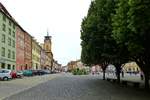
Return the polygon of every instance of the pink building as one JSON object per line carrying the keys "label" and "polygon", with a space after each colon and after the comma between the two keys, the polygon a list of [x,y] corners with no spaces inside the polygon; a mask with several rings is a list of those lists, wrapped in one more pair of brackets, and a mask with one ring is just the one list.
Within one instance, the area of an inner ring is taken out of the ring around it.
{"label": "pink building", "polygon": [[17,51],[16,56],[16,70],[22,70],[23,69],[25,65],[24,56],[24,51],[25,53],[24,48],[24,36],[25,32],[19,25],[16,30],[16,53]]}
{"label": "pink building", "polygon": [[24,49],[25,53],[24,51],[24,57],[25,65],[23,69],[31,69],[32,67],[32,36],[26,32],[25,31],[24,38]]}

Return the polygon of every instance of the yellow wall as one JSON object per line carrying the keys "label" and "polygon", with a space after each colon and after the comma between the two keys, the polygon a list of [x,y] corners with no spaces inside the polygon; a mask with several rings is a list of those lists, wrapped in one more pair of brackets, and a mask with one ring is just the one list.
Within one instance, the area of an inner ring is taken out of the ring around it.
{"label": "yellow wall", "polygon": [[34,40],[32,40],[32,69],[41,69],[40,66],[41,68],[40,63],[40,56],[41,52],[40,54],[41,50],[40,45]]}
{"label": "yellow wall", "polygon": [[133,72],[137,72],[141,70],[140,69],[138,65],[134,62],[129,62],[131,63],[126,63],[123,67],[124,71],[127,72],[131,72],[129,71]]}

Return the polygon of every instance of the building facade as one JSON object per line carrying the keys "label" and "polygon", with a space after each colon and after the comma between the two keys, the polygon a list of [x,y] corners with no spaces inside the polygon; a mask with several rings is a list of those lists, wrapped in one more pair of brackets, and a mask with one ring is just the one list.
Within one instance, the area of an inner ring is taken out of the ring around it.
{"label": "building facade", "polygon": [[74,61],[71,61],[67,64],[68,70],[69,71],[71,72],[73,69],[77,69],[76,68],[89,70],[89,67],[84,65],[81,61],[82,60],[78,60]]}
{"label": "building facade", "polygon": [[42,49],[41,50],[40,63],[40,65],[42,69],[47,69],[45,67],[46,55],[45,51],[46,50]]}
{"label": "building facade", "polygon": [[50,64],[51,66],[51,58],[47,55],[46,54],[46,59],[44,63],[44,69],[45,69],[54,70],[52,69],[51,69]]}
{"label": "building facade", "polygon": [[141,71],[140,67],[135,63],[137,62],[129,62],[131,63],[127,63],[123,66],[121,67],[123,67],[123,71],[126,72],[140,72]]}
{"label": "building facade", "polygon": [[68,68],[68,72],[69,70],[70,72],[74,69],[76,68],[76,61],[71,61],[67,64]]}
{"label": "building facade", "polygon": [[25,66],[25,62],[24,57],[25,52],[24,48],[25,50],[24,42],[25,44],[24,39],[25,41],[24,37],[25,31],[19,26],[17,26],[16,31],[16,53],[17,51],[16,56],[16,70],[22,70],[26,68],[24,68]]}
{"label": "building facade", "polygon": [[37,69],[41,69],[41,68],[40,64],[41,66],[40,61],[41,56],[40,58],[41,54],[41,46],[35,41],[37,40],[32,39],[32,69],[36,70]]}
{"label": "building facade", "polygon": [[31,35],[26,32],[24,34],[24,61],[25,65],[24,63],[24,68],[22,69],[32,69],[32,39]]}
{"label": "building facade", "polygon": [[14,70],[16,70],[16,23],[15,21],[5,8],[0,2],[0,68],[4,68]]}
{"label": "building facade", "polygon": [[61,72],[62,70],[62,65],[57,62],[58,61],[53,61],[53,67],[56,72]]}

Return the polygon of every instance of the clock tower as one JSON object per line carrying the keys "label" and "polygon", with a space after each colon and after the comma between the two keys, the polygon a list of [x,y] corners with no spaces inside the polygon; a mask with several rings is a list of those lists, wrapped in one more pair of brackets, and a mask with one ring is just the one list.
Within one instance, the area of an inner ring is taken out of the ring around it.
{"label": "clock tower", "polygon": [[51,48],[52,44],[51,39],[51,35],[50,37],[48,32],[47,31],[47,36],[45,36],[43,50],[44,48],[45,52],[49,59],[48,64],[45,66],[49,66],[51,69],[52,71],[53,61],[53,54]]}
{"label": "clock tower", "polygon": [[51,47],[52,45],[51,40],[51,36],[48,35],[48,33],[46,37],[45,35],[44,44],[44,49],[45,51],[48,55],[50,57],[52,52]]}

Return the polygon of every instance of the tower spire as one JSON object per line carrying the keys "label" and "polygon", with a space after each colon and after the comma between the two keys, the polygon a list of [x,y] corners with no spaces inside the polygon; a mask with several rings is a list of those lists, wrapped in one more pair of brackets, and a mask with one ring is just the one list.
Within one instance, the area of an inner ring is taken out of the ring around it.
{"label": "tower spire", "polygon": [[47,28],[47,36],[49,36],[49,32]]}

